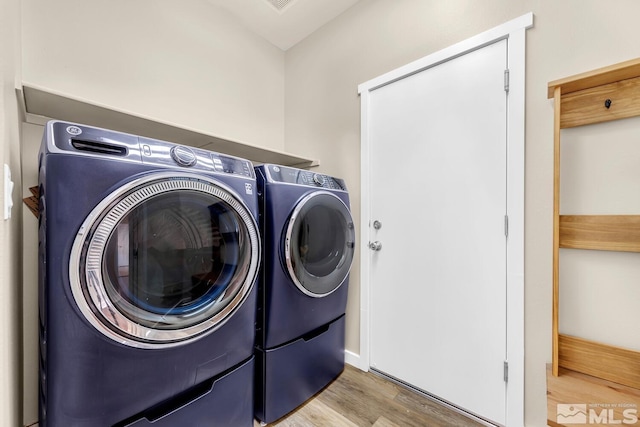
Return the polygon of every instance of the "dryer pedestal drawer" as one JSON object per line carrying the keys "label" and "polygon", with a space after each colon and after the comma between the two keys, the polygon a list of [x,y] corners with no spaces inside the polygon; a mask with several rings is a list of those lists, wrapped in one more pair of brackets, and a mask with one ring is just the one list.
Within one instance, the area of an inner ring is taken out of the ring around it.
{"label": "dryer pedestal drawer", "polygon": [[256,381],[255,416],[262,422],[271,423],[295,409],[335,379],[344,370],[345,315],[318,329],[287,344],[271,349],[256,349]]}

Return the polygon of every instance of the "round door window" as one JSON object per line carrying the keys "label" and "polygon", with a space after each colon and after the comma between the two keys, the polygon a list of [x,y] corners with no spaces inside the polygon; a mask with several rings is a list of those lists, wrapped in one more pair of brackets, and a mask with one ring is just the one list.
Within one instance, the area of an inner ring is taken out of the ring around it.
{"label": "round door window", "polygon": [[197,176],[186,175],[177,177],[166,174],[153,174],[117,190],[96,207],[80,229],[73,246],[70,266],[72,291],[79,308],[87,318],[100,332],[117,341],[134,347],[153,347],[179,344],[217,329],[245,300],[254,283],[259,262],[259,239],[255,221],[245,206],[231,190],[216,182]]}
{"label": "round door window", "polygon": [[319,191],[310,194],[298,203],[288,223],[285,240],[285,259],[290,276],[297,287],[307,295],[315,297],[326,296],[339,288],[348,276],[353,259],[355,240],[355,234],[353,221],[348,208],[343,201],[333,194],[325,191]]}

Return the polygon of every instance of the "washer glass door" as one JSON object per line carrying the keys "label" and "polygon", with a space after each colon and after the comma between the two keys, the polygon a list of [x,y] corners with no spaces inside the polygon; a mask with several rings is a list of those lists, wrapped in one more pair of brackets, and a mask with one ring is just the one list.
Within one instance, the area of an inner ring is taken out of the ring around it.
{"label": "washer glass door", "polygon": [[325,191],[318,191],[309,194],[298,203],[288,222],[285,240],[285,258],[290,277],[298,288],[307,295],[314,297],[326,296],[339,288],[348,276],[353,259],[355,242],[354,223],[348,208],[342,200],[332,193]]}
{"label": "washer glass door", "polygon": [[257,273],[259,240],[254,218],[233,191],[216,182],[197,176],[161,176],[154,174],[118,190],[101,203],[87,219],[76,239],[72,254],[72,291],[80,309],[96,328],[109,337],[133,346],[142,347],[165,346],[180,343],[216,329],[242,304],[253,285]]}

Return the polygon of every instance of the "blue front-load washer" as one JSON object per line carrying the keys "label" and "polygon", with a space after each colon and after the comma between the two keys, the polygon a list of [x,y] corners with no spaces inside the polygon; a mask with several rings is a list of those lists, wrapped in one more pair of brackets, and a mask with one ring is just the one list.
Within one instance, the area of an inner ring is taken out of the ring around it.
{"label": "blue front-load washer", "polygon": [[265,423],[273,422],[295,409],[338,376],[344,368],[344,317],[346,308],[348,279],[355,248],[355,229],[349,206],[349,196],[343,180],[325,175],[294,168],[268,164],[256,168],[260,209],[260,225],[263,247],[263,263],[259,283],[258,309],[256,343],[256,418]]}
{"label": "blue front-load washer", "polygon": [[71,123],[49,122],[46,127],[39,159],[39,241],[40,427],[153,427],[252,426],[253,418],[254,332],[257,288],[255,284],[260,262],[260,239],[257,224],[257,200],[255,174],[250,161],[175,144]]}

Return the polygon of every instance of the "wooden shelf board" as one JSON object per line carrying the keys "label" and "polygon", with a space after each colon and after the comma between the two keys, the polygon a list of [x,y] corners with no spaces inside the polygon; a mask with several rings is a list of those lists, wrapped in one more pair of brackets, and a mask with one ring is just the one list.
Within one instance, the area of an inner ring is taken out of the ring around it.
{"label": "wooden shelf board", "polygon": [[640,252],[640,215],[560,215],[560,236],[559,247],[564,248],[632,252]]}
{"label": "wooden shelf board", "polygon": [[555,87],[560,87],[562,95],[619,81],[640,76],[640,58],[638,58],[598,69],[557,80],[548,83],[548,98],[554,98]]}
{"label": "wooden shelf board", "polygon": [[[587,406],[587,410],[592,409],[596,410],[598,414],[609,404],[614,411],[614,418],[618,420],[623,419],[623,411],[626,407],[640,410],[640,390],[563,368],[559,370],[559,376],[553,376],[551,364],[548,364],[546,369],[547,385],[547,415],[548,425],[555,427],[565,425],[558,422],[557,413],[558,405],[564,405],[583,404]],[[570,426],[577,424],[566,424]]]}
{"label": "wooden shelf board", "polygon": [[207,134],[197,130],[179,126],[130,112],[120,110],[63,94],[25,82],[22,88],[17,89],[19,101],[24,105],[26,121],[37,124],[43,124],[49,119],[54,119],[90,125],[123,132],[210,150],[245,158],[257,163],[272,163],[305,168],[319,166],[319,161],[289,153],[268,149]]}
{"label": "wooden shelf board", "polygon": [[590,375],[634,388],[640,389],[640,352],[632,350],[604,344],[571,336],[559,334],[559,366],[575,371]]}
{"label": "wooden shelf board", "polygon": [[[561,128],[568,128],[616,120],[640,115],[640,76],[604,85],[575,92],[562,96],[561,107]],[[610,101],[609,108],[605,107],[608,99]]]}

